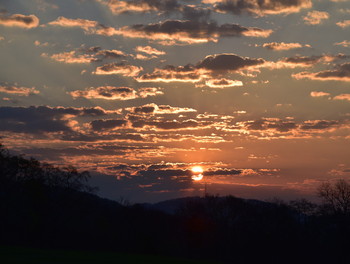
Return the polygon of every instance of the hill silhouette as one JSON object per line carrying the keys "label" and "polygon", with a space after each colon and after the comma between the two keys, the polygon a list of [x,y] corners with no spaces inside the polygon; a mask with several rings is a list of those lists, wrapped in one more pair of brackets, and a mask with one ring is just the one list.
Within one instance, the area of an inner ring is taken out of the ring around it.
{"label": "hill silhouette", "polygon": [[7,246],[34,247],[43,249],[98,250],[136,254],[146,254],[163,255],[216,261],[220,263],[253,263],[265,261],[272,263],[346,263],[350,260],[347,248],[350,241],[350,223],[348,215],[325,214],[306,201],[296,201],[292,203],[270,202],[243,199],[232,196],[218,197],[219,196],[192,197],[170,200],[155,204],[144,204],[124,205],[117,202],[101,198],[94,194],[93,189],[88,184],[89,176],[88,172],[78,172],[74,167],[60,168],[20,156],[12,155],[1,146],[0,157],[0,234],[0,245]]}

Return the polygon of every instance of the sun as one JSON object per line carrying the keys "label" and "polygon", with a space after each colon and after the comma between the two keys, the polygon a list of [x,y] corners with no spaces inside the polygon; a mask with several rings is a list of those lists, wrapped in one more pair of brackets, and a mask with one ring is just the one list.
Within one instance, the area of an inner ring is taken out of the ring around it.
{"label": "sun", "polygon": [[202,174],[203,172],[203,168],[200,166],[195,166],[193,167],[192,167],[191,171],[193,172],[191,173],[198,174]]}
{"label": "sun", "polygon": [[204,171],[202,167],[200,166],[195,166],[191,168],[191,170],[193,174],[191,178],[196,181],[199,181],[203,179],[203,171]]}

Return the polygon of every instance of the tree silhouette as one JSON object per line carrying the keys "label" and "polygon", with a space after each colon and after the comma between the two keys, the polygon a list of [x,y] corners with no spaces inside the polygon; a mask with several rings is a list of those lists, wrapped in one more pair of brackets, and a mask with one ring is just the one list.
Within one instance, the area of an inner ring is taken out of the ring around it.
{"label": "tree silhouette", "polygon": [[320,185],[318,189],[318,195],[323,201],[324,209],[329,212],[336,214],[349,215],[350,213],[350,183],[344,179],[340,179],[333,183],[329,182],[325,182]]}

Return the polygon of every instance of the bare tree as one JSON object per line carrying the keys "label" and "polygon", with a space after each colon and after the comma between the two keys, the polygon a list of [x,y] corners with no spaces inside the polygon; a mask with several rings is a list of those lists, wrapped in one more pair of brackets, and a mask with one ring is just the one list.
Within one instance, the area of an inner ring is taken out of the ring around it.
{"label": "bare tree", "polygon": [[325,208],[326,208],[336,214],[346,214],[346,215],[350,214],[350,183],[344,179],[340,179],[333,183],[329,182],[325,182],[320,185],[318,189],[318,196],[323,200]]}

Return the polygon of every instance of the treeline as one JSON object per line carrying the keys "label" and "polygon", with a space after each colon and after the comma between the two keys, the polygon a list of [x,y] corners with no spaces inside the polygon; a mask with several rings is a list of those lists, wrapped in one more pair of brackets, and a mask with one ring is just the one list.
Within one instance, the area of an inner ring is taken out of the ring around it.
{"label": "treeline", "polygon": [[0,244],[29,247],[99,250],[166,255],[200,259],[215,260],[219,263],[350,263],[348,246],[350,241],[350,222],[348,206],[346,202],[348,183],[340,180],[335,184],[326,183],[320,186],[319,193],[324,202],[318,206],[305,200],[301,200],[285,203],[280,201],[268,202],[241,199],[231,196],[222,197],[212,196],[182,199],[178,204],[178,208],[172,215],[141,205],[122,205],[116,202],[100,198],[90,192],[94,190],[88,185],[89,173],[79,172],[71,167],[61,169],[35,160],[9,154],[2,146],[0,153]]}

